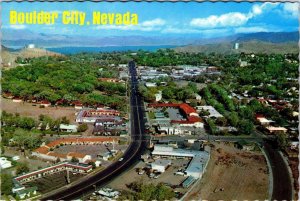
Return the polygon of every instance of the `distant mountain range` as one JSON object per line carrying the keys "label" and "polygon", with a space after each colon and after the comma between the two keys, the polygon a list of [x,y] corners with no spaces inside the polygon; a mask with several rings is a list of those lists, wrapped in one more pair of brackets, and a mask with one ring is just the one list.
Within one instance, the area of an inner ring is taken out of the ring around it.
{"label": "distant mountain range", "polygon": [[280,54],[291,53],[298,53],[299,51],[299,47],[297,43],[295,42],[273,43],[260,41],[258,40],[251,40],[243,42],[239,41],[239,47],[238,49],[234,49],[234,42],[226,42],[214,44],[198,45],[191,45],[173,48],[178,52],[203,53],[209,53],[213,52],[218,53],[225,54],[242,53],[240,52],[249,53],[265,53],[269,54],[274,53]]}
{"label": "distant mountain range", "polygon": [[239,34],[237,38],[236,37],[235,42],[243,42],[255,40],[273,43],[295,42],[297,42],[299,41],[299,32],[256,32],[258,33]]}
{"label": "distant mountain range", "polygon": [[16,30],[2,29],[2,44],[8,47],[21,47],[33,43],[40,47],[48,48],[49,47],[63,47],[67,46],[88,47],[122,46],[146,46],[169,45],[181,46],[190,45],[201,45],[223,43],[243,42],[256,40],[259,41],[275,43],[294,42],[298,42],[299,34],[298,32],[264,32],[244,34],[238,34],[224,37],[212,38],[202,38],[196,35],[187,37],[188,36],[116,36],[106,37],[86,36],[88,37],[80,36],[72,36],[60,34],[53,34],[37,33],[27,30]]}

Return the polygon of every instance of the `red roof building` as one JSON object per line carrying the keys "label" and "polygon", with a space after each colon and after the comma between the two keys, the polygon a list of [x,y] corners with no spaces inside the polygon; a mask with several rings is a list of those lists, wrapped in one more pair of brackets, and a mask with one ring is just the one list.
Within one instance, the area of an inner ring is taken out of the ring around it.
{"label": "red roof building", "polygon": [[203,121],[199,116],[196,110],[197,109],[195,109],[186,103],[176,104],[178,103],[159,103],[157,104],[149,104],[148,107],[170,107],[179,108],[186,116],[187,120],[171,120],[171,123],[189,124],[193,124],[197,122],[203,122]]}

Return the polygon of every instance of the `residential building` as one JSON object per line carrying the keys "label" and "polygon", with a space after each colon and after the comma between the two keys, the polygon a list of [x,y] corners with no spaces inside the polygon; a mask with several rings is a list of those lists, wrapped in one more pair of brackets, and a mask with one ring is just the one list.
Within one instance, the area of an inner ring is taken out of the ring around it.
{"label": "residential building", "polygon": [[149,88],[158,86],[156,84],[156,83],[147,82],[146,81],[145,86]]}
{"label": "residential building", "polygon": [[157,91],[159,92],[155,94],[155,101],[158,102],[162,100],[162,91]]}
{"label": "residential building", "polygon": [[267,125],[266,129],[270,134],[274,134],[282,132],[285,133],[287,132],[287,129],[283,127],[268,126]]}
{"label": "residential building", "polygon": [[7,160],[7,158],[5,157],[0,157],[0,169],[4,169],[12,167],[12,165],[11,161]]}
{"label": "residential building", "polygon": [[270,124],[275,122],[272,120],[270,120],[264,117],[263,115],[258,114],[256,116],[256,120],[263,126],[270,125]]}

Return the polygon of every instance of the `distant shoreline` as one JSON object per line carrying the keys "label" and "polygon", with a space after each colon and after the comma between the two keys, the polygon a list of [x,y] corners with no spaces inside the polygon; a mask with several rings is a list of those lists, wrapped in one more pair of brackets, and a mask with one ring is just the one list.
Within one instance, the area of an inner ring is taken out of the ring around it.
{"label": "distant shoreline", "polygon": [[79,46],[63,47],[54,47],[48,48],[50,47],[45,48],[46,50],[55,52],[63,54],[74,54],[82,52],[89,52],[93,53],[104,52],[111,52],[118,51],[116,52],[133,51],[143,50],[146,51],[155,51],[159,49],[170,48],[174,48],[178,46],[172,45],[160,45],[150,46],[144,45],[146,46],[108,46],[96,47],[98,46],[92,47]]}
{"label": "distant shoreline", "polygon": [[[90,52],[94,53],[101,52],[111,52],[116,51],[120,52],[129,51],[137,51],[141,49],[141,50],[150,51],[155,51],[159,49],[180,47],[179,46],[173,45],[151,45],[131,46],[117,46],[113,45],[111,46],[63,46],[43,47],[38,47],[38,46],[35,48],[39,48],[63,54],[74,54],[82,52]],[[23,46],[5,46],[8,48],[14,50],[12,51],[17,51],[22,49],[25,47]]]}

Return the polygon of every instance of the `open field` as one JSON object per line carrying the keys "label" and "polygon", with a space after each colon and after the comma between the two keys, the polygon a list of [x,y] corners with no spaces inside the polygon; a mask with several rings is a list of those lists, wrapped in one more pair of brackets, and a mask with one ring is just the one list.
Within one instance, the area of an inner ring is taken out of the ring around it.
{"label": "open field", "polygon": [[39,115],[41,115],[41,114],[50,116],[52,118],[57,119],[62,117],[65,116],[70,120],[70,124],[75,122],[75,109],[72,107],[55,107],[39,108],[39,106],[33,106],[32,103],[22,102],[24,103],[16,103],[9,99],[1,98],[2,105],[0,106],[4,109],[3,110],[9,113],[18,113],[22,116],[26,116],[31,117],[38,119]]}
{"label": "open field", "polygon": [[255,152],[244,151],[237,149],[231,145],[226,145],[222,143],[214,143],[215,147],[212,149],[211,156],[206,172],[201,180],[190,193],[185,200],[237,200],[263,200],[268,199],[269,182],[267,165],[264,157],[261,153]]}

